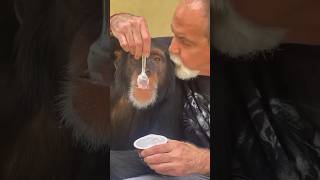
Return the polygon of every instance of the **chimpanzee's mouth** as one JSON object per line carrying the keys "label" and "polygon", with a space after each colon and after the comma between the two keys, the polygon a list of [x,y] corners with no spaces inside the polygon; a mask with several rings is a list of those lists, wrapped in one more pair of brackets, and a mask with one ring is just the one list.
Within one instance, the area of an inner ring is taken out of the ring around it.
{"label": "chimpanzee's mouth", "polygon": [[140,90],[150,91],[151,90],[155,88],[151,88],[153,87],[149,85],[145,87],[140,87],[136,84],[135,83],[134,88],[136,88]]}
{"label": "chimpanzee's mouth", "polygon": [[142,87],[138,85],[138,83],[136,79],[136,76],[134,76],[131,80],[131,86],[135,88],[136,90],[143,91],[152,91],[156,89],[157,89],[157,80],[152,76],[147,77],[149,78],[148,84],[144,87],[143,85]]}
{"label": "chimpanzee's mouth", "polygon": [[132,82],[129,91],[129,99],[133,106],[139,109],[144,109],[148,107],[153,104],[156,100],[157,94],[157,86],[156,88],[153,84],[149,84],[149,88],[147,89],[143,89],[139,88],[136,82]]}

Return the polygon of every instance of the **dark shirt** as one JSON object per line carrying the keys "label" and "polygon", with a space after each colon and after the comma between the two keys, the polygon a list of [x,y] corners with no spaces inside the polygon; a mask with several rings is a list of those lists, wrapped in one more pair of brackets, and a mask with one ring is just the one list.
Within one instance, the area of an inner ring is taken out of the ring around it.
{"label": "dark shirt", "polygon": [[228,163],[223,162],[220,157],[217,162],[226,168],[232,168],[227,176],[233,175],[234,179],[273,180],[315,180],[320,179],[320,85],[320,46],[312,46],[292,44],[284,44],[274,51],[248,59],[230,59],[219,56],[223,60],[218,63],[219,72],[224,76],[219,78],[225,82],[215,80],[215,87],[223,86],[215,95],[220,98],[223,108],[218,108],[217,117],[218,127],[229,128],[225,131],[219,131],[215,136],[218,140],[216,146],[223,146],[215,156],[222,155]]}
{"label": "dark shirt", "polygon": [[192,143],[201,147],[209,147],[210,137],[210,77],[202,76],[198,76],[198,77],[188,81],[183,81],[183,89],[184,93],[183,94],[184,98],[183,113],[182,117],[184,129],[184,135],[187,141],[192,142]]}

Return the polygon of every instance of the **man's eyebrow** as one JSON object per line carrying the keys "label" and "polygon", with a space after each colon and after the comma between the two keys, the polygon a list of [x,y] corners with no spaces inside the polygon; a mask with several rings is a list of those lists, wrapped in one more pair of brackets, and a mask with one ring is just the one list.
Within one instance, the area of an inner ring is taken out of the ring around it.
{"label": "man's eyebrow", "polygon": [[172,24],[171,25],[171,29],[175,36],[177,36],[181,37],[181,35],[179,35],[179,32],[176,32]]}
{"label": "man's eyebrow", "polygon": [[194,42],[186,37],[182,36],[176,36],[177,38],[184,41],[188,43],[194,44]]}

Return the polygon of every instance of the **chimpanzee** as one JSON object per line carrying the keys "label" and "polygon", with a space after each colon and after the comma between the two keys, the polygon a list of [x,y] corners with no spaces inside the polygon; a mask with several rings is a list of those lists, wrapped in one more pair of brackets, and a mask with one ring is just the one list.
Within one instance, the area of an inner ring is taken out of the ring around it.
{"label": "chimpanzee", "polygon": [[[134,60],[130,54],[123,51],[115,38],[106,38],[109,42],[106,49],[104,62],[99,61],[101,72],[95,73],[91,78],[96,81],[96,85],[92,84],[89,86],[75,78],[68,82],[66,93],[66,98],[63,105],[64,116],[66,123],[72,127],[75,136],[79,141],[92,149],[96,150],[108,145],[114,150],[132,149],[134,140],[144,135],[151,133],[164,135],[169,138],[180,139],[182,134],[180,117],[182,108],[180,84],[175,75],[175,67],[169,56],[168,49],[171,38],[156,38],[152,39],[152,46],[150,55],[147,59],[146,68],[146,73],[149,78],[149,89],[141,89],[137,87],[137,77],[141,70],[141,60]],[[110,84],[110,102],[106,97],[108,92],[102,88]],[[79,61],[75,61],[74,64],[79,64]],[[104,82],[111,79],[112,82]],[[110,103],[110,109],[106,108]],[[89,62],[94,66],[93,62]],[[113,71],[110,67],[114,67]]]}
{"label": "chimpanzee", "polygon": [[175,75],[175,67],[169,56],[168,48],[170,43],[171,38],[153,38],[152,41],[150,56],[146,59],[146,73],[149,78],[149,88],[145,89],[138,88],[137,83],[137,78],[141,71],[141,60],[135,60],[133,56],[122,51],[118,52],[118,57],[114,64],[116,68],[115,75],[115,80],[110,90],[111,96],[111,149],[119,150],[128,149],[132,149],[134,140],[150,133],[163,135],[169,138],[177,139],[181,138],[181,111],[182,107],[181,98],[181,91],[179,82]]}
{"label": "chimpanzee", "polygon": [[[164,135],[170,138],[179,139],[181,135],[181,120],[180,122],[182,104],[181,101],[181,90],[175,75],[175,67],[169,56],[168,48],[172,38],[156,38],[152,39],[152,45],[150,57],[147,60],[147,74],[150,80],[150,84],[149,89],[138,89],[136,83],[137,77],[141,70],[141,60],[134,60],[132,56],[122,50],[117,39],[111,38],[104,33],[102,33],[98,39],[90,48],[86,65],[82,55],[88,52],[87,47],[80,44],[88,44],[86,38],[75,39],[74,47],[70,50],[77,52],[71,57],[72,61],[69,70],[69,81],[65,84],[64,93],[64,98],[62,105],[63,117],[67,125],[73,129],[73,133],[79,142],[93,149],[100,149],[110,144],[112,149],[128,149],[133,148],[133,141],[138,138],[149,133],[155,133]],[[94,83],[87,83],[85,79],[78,76],[83,77],[89,76]],[[110,101],[108,100],[109,94],[107,86],[110,86]],[[107,82],[111,79],[114,83]],[[87,68],[89,72],[84,73]],[[104,28],[102,32],[107,32]],[[108,110],[109,103],[111,105]]]}

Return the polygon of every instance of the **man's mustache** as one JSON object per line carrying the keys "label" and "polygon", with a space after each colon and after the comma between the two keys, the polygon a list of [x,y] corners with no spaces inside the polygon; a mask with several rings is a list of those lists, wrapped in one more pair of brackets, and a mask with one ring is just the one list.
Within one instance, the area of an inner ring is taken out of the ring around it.
{"label": "man's mustache", "polygon": [[195,70],[192,70],[184,65],[179,56],[172,53],[170,53],[170,59],[174,62],[175,66],[175,72],[176,76],[180,79],[185,80],[191,79],[197,77],[199,75],[199,71]]}

